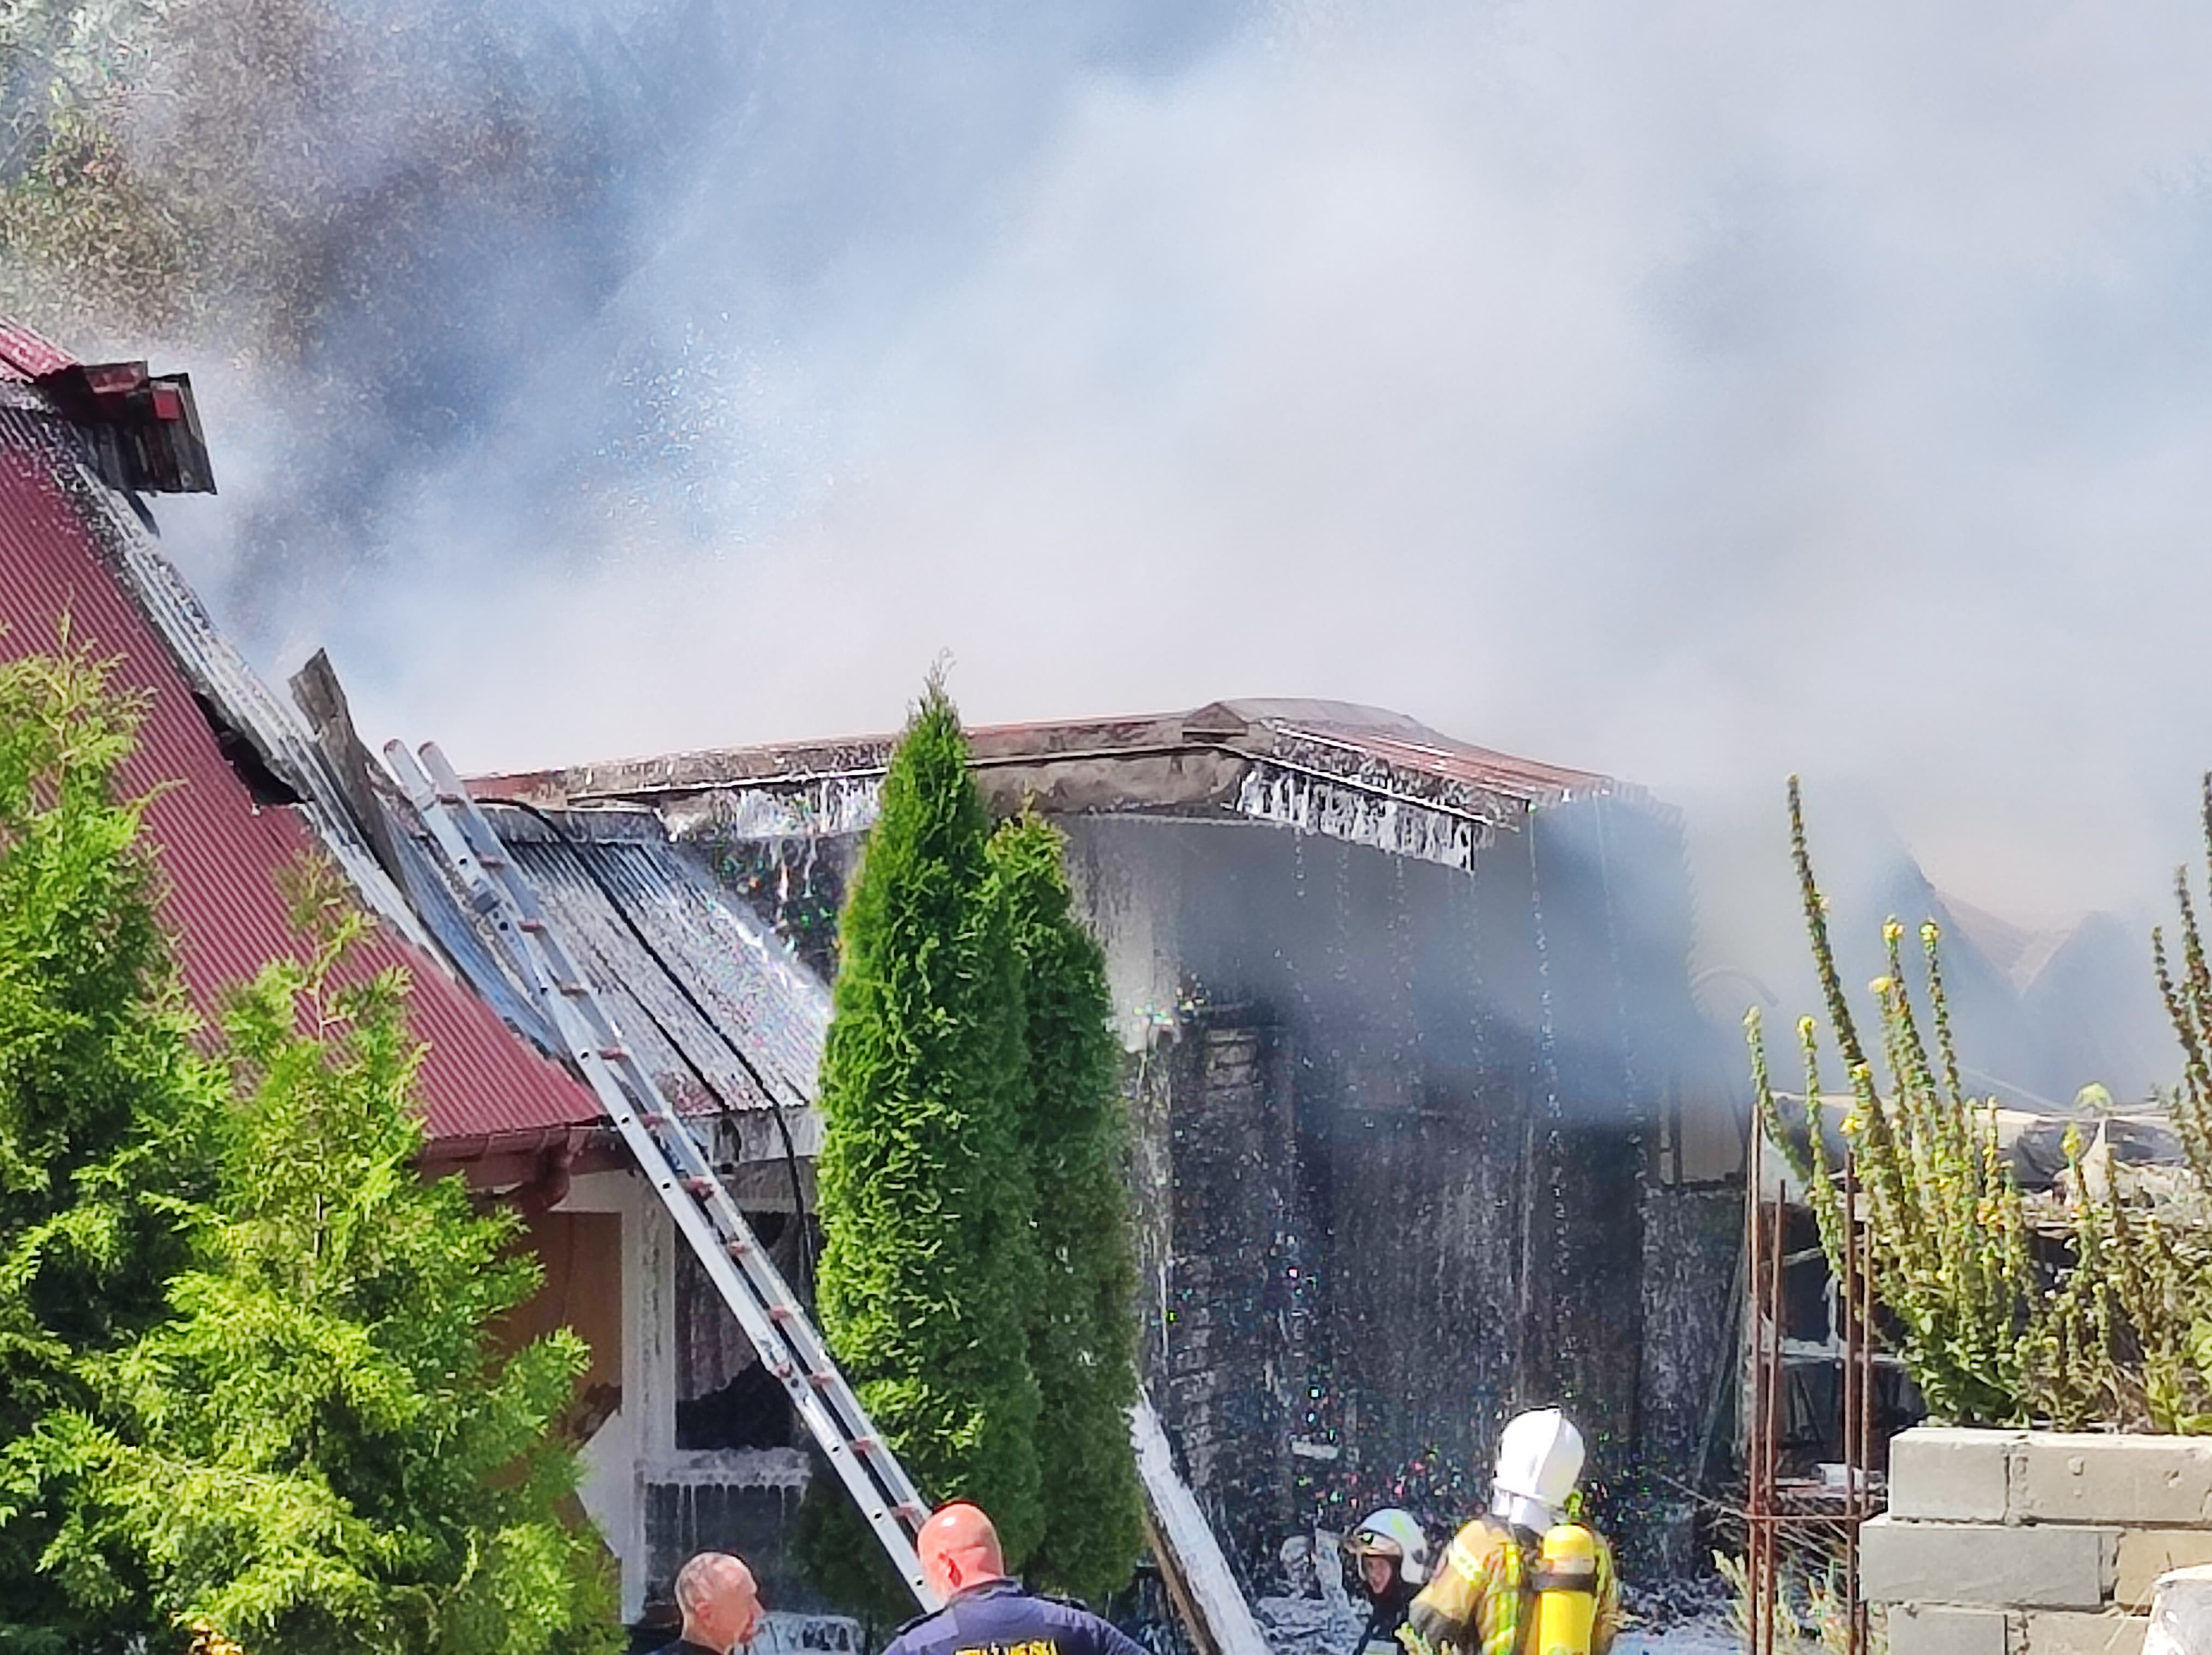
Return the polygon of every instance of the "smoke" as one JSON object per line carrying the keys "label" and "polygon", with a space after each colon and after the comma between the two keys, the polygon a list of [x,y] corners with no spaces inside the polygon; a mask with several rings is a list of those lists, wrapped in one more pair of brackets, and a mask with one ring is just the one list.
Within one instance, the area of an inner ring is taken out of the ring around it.
{"label": "smoke", "polygon": [[890,726],[940,649],[971,719],[1121,712],[1266,693],[1376,701],[1484,743],[1632,777],[1692,810],[1707,915],[1790,911],[1778,794],[1789,770],[1863,785],[1942,887],[2008,914],[2148,906],[2192,840],[2195,777],[2212,759],[2212,700],[2201,690],[2212,505],[2212,15],[2199,7],[1884,0],[1854,5],[1148,4],[611,8],[560,15],[599,132],[653,117],[650,163],[625,169],[626,141],[591,152],[592,203],[502,241],[430,213],[404,277],[361,271],[297,376],[196,369],[225,495],[165,509],[174,549],[264,662],[281,666],[327,640],[371,730],[439,737],[476,768]]}

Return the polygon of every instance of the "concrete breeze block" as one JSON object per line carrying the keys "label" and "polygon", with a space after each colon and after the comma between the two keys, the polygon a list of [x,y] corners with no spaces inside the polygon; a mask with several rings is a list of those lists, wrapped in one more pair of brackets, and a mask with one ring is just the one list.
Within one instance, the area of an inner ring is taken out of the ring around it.
{"label": "concrete breeze block", "polygon": [[2182,1526],[2212,1523],[2212,1442],[2197,1439],[2030,1432],[2020,1449],[2010,1487],[2009,1516],[2015,1522],[2110,1523]]}
{"label": "concrete breeze block", "polygon": [[2212,1564],[2212,1531],[2195,1530],[2148,1529],[2124,1531],[2118,1543],[2115,1597],[2120,1606],[2136,1612],[2148,1611],[2158,1576],[2170,1570]]}
{"label": "concrete breeze block", "polygon": [[2118,1530],[2051,1525],[2027,1528],[1992,1525],[1911,1523],[1886,1515],[1869,1520],[1862,1530],[1862,1589],[1869,1602],[1978,1605],[1994,1607],[2100,1609],[2108,1602],[2115,1575]]}
{"label": "concrete breeze block", "polygon": [[2008,1464],[2015,1448],[2027,1442],[2027,1432],[1919,1426],[1899,1434],[1891,1443],[1888,1509],[1893,1515],[1908,1519],[1995,1523],[2005,1521],[2008,1510]]}
{"label": "concrete breeze block", "polygon": [[2014,1655],[2142,1655],[2150,1620],[2145,1616],[2061,1611],[2032,1611],[2022,1616],[2025,1634]]}
{"label": "concrete breeze block", "polygon": [[2012,1655],[2008,1647],[2008,1616],[2002,1610],[1920,1605],[1899,1605],[1887,1616],[1887,1648],[1890,1655]]}

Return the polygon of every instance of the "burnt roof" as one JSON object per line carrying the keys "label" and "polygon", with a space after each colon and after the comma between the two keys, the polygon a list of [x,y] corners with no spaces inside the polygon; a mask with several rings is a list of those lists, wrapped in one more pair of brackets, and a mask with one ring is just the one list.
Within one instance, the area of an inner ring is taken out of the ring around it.
{"label": "burnt roof", "polygon": [[[1050,814],[1126,811],[1222,814],[1249,817],[1463,867],[1497,829],[1517,830],[1531,810],[1579,798],[1632,791],[1599,773],[1531,761],[1464,743],[1396,712],[1327,700],[1220,700],[1182,713],[978,726],[967,731],[973,765],[994,803],[1009,809],[1028,801]],[[706,824],[731,838],[850,832],[866,826],[896,736],[884,735],[706,750],[475,779],[470,785],[481,797],[520,799],[546,808],[647,806],[680,834]]]}
{"label": "burnt roof", "polygon": [[[830,1009],[829,989],[773,931],[728,895],[704,851],[671,840],[656,815],[639,809],[541,813],[487,802],[491,823],[602,997],[607,1011],[663,1092],[684,1113],[723,1116],[786,1109],[810,1154],[817,1130],[811,1110]],[[381,800],[394,828],[409,896],[476,989],[550,1050],[558,1049],[526,986],[516,979],[483,932],[487,923],[451,882],[411,807],[387,790]]]}

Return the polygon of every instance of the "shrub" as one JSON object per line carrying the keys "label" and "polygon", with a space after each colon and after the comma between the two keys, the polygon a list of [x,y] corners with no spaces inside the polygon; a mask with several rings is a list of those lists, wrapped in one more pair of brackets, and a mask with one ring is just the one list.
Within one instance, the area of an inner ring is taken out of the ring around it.
{"label": "shrub", "polygon": [[[844,919],[820,1094],[825,1134],[817,1166],[824,1245],[817,1276],[823,1331],[830,1348],[926,1499],[973,1499],[997,1520],[1011,1567],[1020,1567],[1042,1528],[1036,1431],[1041,1401],[1028,1358],[1027,1330],[1039,1287],[1030,1171],[1018,1127],[1025,1106],[1021,982],[1005,907],[988,884],[987,814],[971,777],[956,709],[933,678],[893,757]],[[818,1585],[858,1607],[890,1608],[854,1569],[881,1580],[873,1541],[846,1513],[842,1489],[819,1477],[806,1552]]]}
{"label": "shrub", "polygon": [[1143,1546],[1142,1496],[1129,1435],[1128,1412],[1137,1397],[1133,1305],[1135,1276],[1123,1162],[1127,1131],[1103,952],[1076,913],[1065,870],[1063,835],[1038,816],[1029,813],[999,828],[988,846],[995,888],[1006,908],[1022,971],[1028,1087],[1021,1136],[1034,1182],[1036,1244],[1044,1280],[1030,1334],[1030,1358],[1042,1398],[1037,1436],[1045,1532],[1029,1570],[1036,1581],[1099,1602],[1127,1585]]}

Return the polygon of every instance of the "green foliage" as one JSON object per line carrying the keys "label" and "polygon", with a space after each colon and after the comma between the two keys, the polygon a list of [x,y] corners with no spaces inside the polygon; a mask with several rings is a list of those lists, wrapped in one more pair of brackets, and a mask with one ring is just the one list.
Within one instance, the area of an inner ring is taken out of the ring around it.
{"label": "green foliage", "polygon": [[87,1361],[97,1403],[51,1422],[50,1456],[82,1480],[82,1493],[46,1561],[81,1603],[108,1607],[117,1557],[145,1570],[173,1616],[203,1619],[250,1648],[506,1655],[612,1646],[597,1542],[568,1528],[557,1508],[573,1489],[575,1464],[552,1432],[586,1354],[565,1330],[495,1363],[486,1330],[537,1286],[535,1261],[507,1250],[518,1222],[506,1209],[477,1213],[458,1179],[425,1183],[414,1170],[422,1131],[411,1102],[422,1048],[406,1033],[403,977],[360,974],[353,954],[369,922],[325,869],[304,873],[296,896],[307,957],[274,961],[236,1001],[225,1023],[235,1105],[220,1122],[217,1188],[201,1212],[200,1257],[169,1283],[170,1317],[129,1346]]}
{"label": "green foliage", "polygon": [[[2176,870],[2175,888],[2180,925],[2181,961],[2178,973],[2170,957],[2163,928],[2153,931],[2154,956],[2158,983],[2183,1054],[2182,1083],[2167,1100],[2188,1164],[2201,1187],[2212,1191],[2212,977],[2186,868]],[[2209,865],[2212,862],[2212,773],[2203,779],[2200,815]]]}
{"label": "green foliage", "polygon": [[[1937,927],[1920,931],[1929,1039],[1907,979],[1901,924],[1887,924],[1887,973],[1873,982],[1887,1090],[1868,1057],[1834,960],[1795,779],[1790,791],[1793,850],[1808,935],[1834,1040],[1845,1068],[1850,1103],[1844,1123],[1863,1194],[1873,1289],[1893,1319],[1898,1349],[1937,1420],[1962,1424],[2108,1426],[2166,1432],[2211,1432],[2212,1266],[2203,1241],[2167,1215],[2137,1209],[2090,1176],[2077,1129],[2067,1135],[2072,1192],[2040,1246],[1999,1140],[1994,1101],[1970,1097],[1960,1081],[1941,973]],[[1747,1017],[1759,1118],[1805,1185],[1832,1264],[1840,1272],[1849,1223],[1823,1135],[1820,1038],[1814,1018],[1798,1023],[1806,1073],[1803,1122],[1784,1123],[1771,1088],[1757,1011]]]}
{"label": "green foliage", "polygon": [[[107,666],[70,647],[65,632],[60,652],[0,663],[0,1650],[84,1648],[101,1622],[72,1602],[44,1566],[80,1488],[70,1468],[42,1463],[54,1421],[92,1401],[82,1362],[123,1349],[166,1314],[166,1282],[190,1258],[192,1205],[212,1184],[207,1134],[221,1104],[220,1075],[196,1056],[154,909],[155,874],[138,836],[144,801],[123,798],[120,775],[139,709],[110,693]],[[146,1582],[126,1569],[115,1575],[113,1595],[143,1603]]]}
{"label": "green foliage", "polygon": [[69,651],[0,664],[0,1651],[176,1650],[195,1618],[257,1649],[522,1655],[606,1647],[613,1619],[595,1544],[560,1521],[574,1467],[549,1434],[582,1360],[574,1339],[562,1335],[495,1364],[485,1330],[532,1288],[534,1266],[507,1257],[512,1217],[477,1215],[458,1182],[425,1185],[412,1169],[421,1136],[410,1095],[421,1050],[406,1035],[398,979],[362,979],[350,953],[368,922],[322,871],[302,876],[307,959],[273,964],[236,1003],[219,1057],[204,1057],[168,964],[137,802],[120,797],[136,708],[110,694],[103,665]]}
{"label": "green foliage", "polygon": [[[1782,1655],[1887,1655],[1887,1628],[1878,1619],[1867,1627],[1865,1651],[1860,1652],[1853,1642],[1853,1606],[1847,1595],[1838,1560],[1812,1554],[1784,1560],[1777,1573],[1775,1594],[1765,1604],[1767,1626],[1763,1646]],[[1717,1573],[1729,1589],[1728,1620],[1746,1650],[1754,1646],[1749,1571],[1740,1555],[1717,1551],[1711,1554]]]}
{"label": "green foliage", "polygon": [[[1026,1353],[1027,1326],[1039,1287],[1029,1172],[1019,1137],[1024,1089],[1021,985],[1005,908],[988,885],[987,814],[970,775],[957,712],[940,684],[933,681],[890,765],[874,828],[847,909],[821,1085],[825,1136],[817,1170],[825,1243],[817,1276],[823,1331],[838,1360],[926,1498],[975,1500],[996,1519],[1012,1567],[1027,1559],[1043,1528],[1035,1432],[1041,1401]],[[861,1589],[851,1568],[876,1569],[873,1543],[843,1517],[844,1496],[820,1478],[807,1555],[822,1587],[852,1600]]]}
{"label": "green foliage", "polygon": [[1100,1603],[1127,1584],[1143,1545],[1143,1510],[1127,1416],[1137,1396],[1133,1301],[1135,1275],[1126,1186],[1121,1173],[1127,1132],[1103,951],[1077,915],[1065,873],[1063,836],[1039,816],[1027,814],[999,828],[988,847],[994,880],[1022,967],[1029,1100],[1021,1132],[1034,1183],[1036,1240],[1045,1283],[1030,1329],[1030,1359],[1042,1396],[1037,1440],[1044,1502],[1044,1536],[1028,1571],[1038,1583]]}

